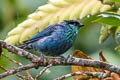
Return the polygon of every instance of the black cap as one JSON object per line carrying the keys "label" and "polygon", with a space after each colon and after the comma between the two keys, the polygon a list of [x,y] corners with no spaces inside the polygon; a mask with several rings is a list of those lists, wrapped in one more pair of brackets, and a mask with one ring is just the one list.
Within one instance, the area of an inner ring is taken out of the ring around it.
{"label": "black cap", "polygon": [[63,20],[69,24],[72,24],[78,27],[80,27],[84,26],[84,25],[80,23],[76,20]]}

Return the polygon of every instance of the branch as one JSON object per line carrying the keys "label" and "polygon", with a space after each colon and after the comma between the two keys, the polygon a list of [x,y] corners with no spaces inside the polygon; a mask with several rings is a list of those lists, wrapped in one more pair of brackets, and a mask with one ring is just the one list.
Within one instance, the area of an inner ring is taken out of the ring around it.
{"label": "branch", "polygon": [[[48,64],[53,63],[51,64],[55,66],[58,65],[65,65],[63,66],[68,65],[74,65],[87,66],[91,67],[102,68],[108,70],[112,72],[115,72],[120,74],[120,67],[119,67],[109,64],[99,61],[84,59],[71,57],[67,58],[64,58],[69,61],[63,62],[61,58],[57,58],[51,59],[53,58],[48,59],[47,58],[48,62],[47,64],[45,63],[43,61],[43,63],[39,65],[38,63],[37,66],[38,64],[40,68],[40,66],[45,66],[45,64],[47,65]],[[7,76],[14,74],[23,70],[26,70],[31,68],[35,68],[36,66],[37,65],[32,63],[30,64],[23,66],[16,68],[18,69],[13,69],[8,71],[1,74],[0,75],[0,79]]]}
{"label": "branch", "polygon": [[1,47],[7,49],[9,51],[14,53],[15,54],[19,54],[17,55],[22,56],[28,59],[34,63],[29,64],[25,66],[19,67],[17,69],[13,69],[8,71],[1,74],[0,73],[0,78],[1,78],[14,74],[23,70],[26,70],[32,68],[36,68],[37,66],[37,68],[41,66],[46,66],[50,64],[52,64],[54,66],[64,65],[63,66],[73,65],[86,66],[91,67],[104,69],[106,70],[120,74],[120,67],[107,63],[100,61],[95,60],[91,60],[79,58],[77,58],[70,56],[66,58],[46,58],[42,59],[42,58],[30,53],[16,47],[9,44],[5,42],[0,40],[0,43]]}
{"label": "branch", "polygon": [[[28,79],[24,76],[20,74],[16,74],[16,76],[23,80],[30,80]],[[5,71],[9,71],[6,69],[2,66],[0,66],[1,69]]]}
{"label": "branch", "polygon": [[16,73],[21,71],[29,69],[35,67],[35,65],[31,63],[32,64],[30,64],[23,66],[19,67],[16,69],[12,69],[5,72],[1,74],[0,75],[0,79],[5,77]]}
{"label": "branch", "polygon": [[47,69],[48,71],[48,67],[49,69],[52,65],[53,64],[49,64],[49,65],[45,67],[45,68],[36,75],[35,80],[37,80]]}
{"label": "branch", "polygon": [[[15,59],[12,59],[9,57],[3,54],[0,55],[4,57],[5,57],[5,58],[14,63],[20,66],[25,66],[23,64],[19,62],[14,60]],[[30,80],[34,80],[28,70],[25,70],[25,72]]]}
{"label": "branch", "polygon": [[79,75],[85,75],[95,77],[99,77],[97,78],[102,79],[108,76],[104,73],[100,72],[74,72],[76,73],[72,73],[65,75],[64,75],[53,80],[62,80],[72,76]]}
{"label": "branch", "polygon": [[8,51],[23,57],[30,60],[31,61],[37,59],[39,59],[39,57],[28,52],[22,49],[18,48],[15,46],[9,44],[1,40],[0,41],[0,47],[3,48],[7,49]]}

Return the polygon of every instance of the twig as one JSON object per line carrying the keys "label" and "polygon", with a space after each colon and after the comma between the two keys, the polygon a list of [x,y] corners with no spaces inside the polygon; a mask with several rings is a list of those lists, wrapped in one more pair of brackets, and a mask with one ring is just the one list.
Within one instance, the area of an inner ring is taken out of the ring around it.
{"label": "twig", "polygon": [[[29,80],[24,76],[22,75],[17,73],[16,76],[23,80]],[[2,66],[0,66],[1,69],[5,71],[9,71],[6,69]]]}
{"label": "twig", "polygon": [[19,67],[16,69],[12,69],[5,72],[1,74],[0,75],[0,79],[9,75],[11,75],[21,71],[29,69],[34,67],[34,64],[30,63],[32,64],[30,64],[23,66]]}
{"label": "twig", "polygon": [[14,63],[20,66],[24,65],[23,64],[19,62],[14,60],[7,56],[3,54],[0,55],[4,57],[5,57],[5,58]]}
{"label": "twig", "polygon": [[50,64],[47,66],[41,71],[36,75],[35,80],[37,80],[46,70],[52,66],[52,64]]}
{"label": "twig", "polygon": [[[7,56],[3,54],[1,54],[1,55],[10,61],[20,66],[25,66],[23,64],[19,62],[14,60]],[[25,72],[30,80],[34,80],[28,70],[25,70]]]}
{"label": "twig", "polygon": [[25,70],[25,71],[27,75],[30,80],[34,80],[32,76],[31,75],[28,70]]}
{"label": "twig", "polygon": [[73,65],[86,66],[91,67],[104,69],[106,70],[120,74],[120,67],[107,63],[100,61],[95,60],[91,60],[79,58],[77,58],[70,56],[66,58],[44,58],[44,59],[35,55],[25,51],[9,44],[5,42],[0,40],[0,43],[1,47],[7,49],[9,51],[19,55],[20,56],[22,56],[32,61],[34,63],[29,64],[25,66],[19,67],[18,68],[14,70],[10,70],[1,74],[0,73],[0,78],[1,78],[14,74],[23,70],[28,70],[26,69],[34,68],[42,66],[46,66],[50,64],[52,64],[54,66],[64,65],[63,66],[69,65]]}
{"label": "twig", "polygon": [[93,77],[98,77],[96,78],[102,79],[108,76],[104,73],[100,72],[75,72],[73,73],[69,73],[71,74],[64,75],[53,80],[63,80],[69,77],[77,75],[85,75]]}
{"label": "twig", "polygon": [[5,71],[7,71],[7,69],[6,69],[2,66],[0,64],[0,68]]}
{"label": "twig", "polygon": [[41,58],[28,52],[22,49],[18,48],[15,46],[9,44],[1,40],[0,41],[1,48],[4,48],[8,50],[8,51],[23,57],[30,60],[31,62],[32,60],[35,61],[37,59]]}

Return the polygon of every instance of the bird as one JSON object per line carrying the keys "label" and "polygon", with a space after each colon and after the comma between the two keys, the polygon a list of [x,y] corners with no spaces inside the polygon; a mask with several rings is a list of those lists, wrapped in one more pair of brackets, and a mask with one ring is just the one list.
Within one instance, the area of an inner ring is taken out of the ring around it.
{"label": "bird", "polygon": [[19,46],[19,48],[27,50],[34,50],[41,54],[41,55],[48,56],[53,56],[53,57],[62,55],[64,53],[69,49],[71,48],[75,41],[77,35],[80,28],[80,27],[84,26],[84,25],[80,23],[76,20],[66,20],[53,24],[49,25],[49,26],[40,32],[39,32],[30,39],[23,42],[23,44]]}

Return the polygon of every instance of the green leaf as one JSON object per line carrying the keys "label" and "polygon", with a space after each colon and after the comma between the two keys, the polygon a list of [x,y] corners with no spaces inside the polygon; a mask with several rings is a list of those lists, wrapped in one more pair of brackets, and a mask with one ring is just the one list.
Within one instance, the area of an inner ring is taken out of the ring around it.
{"label": "green leaf", "polygon": [[101,14],[97,14],[90,17],[84,21],[84,24],[88,24],[90,22],[97,22],[101,24],[105,24],[115,26],[120,26],[120,15],[113,13],[99,13]]}
{"label": "green leaf", "polygon": [[8,53],[8,51],[6,49],[2,48],[2,52],[4,53]]}
{"label": "green leaf", "polygon": [[114,17],[101,17],[97,19],[93,22],[97,22],[102,24],[106,24],[114,26],[120,26],[120,20]]}
{"label": "green leaf", "polygon": [[82,23],[85,24],[89,24],[98,17],[95,15],[91,15],[93,16],[89,15],[87,16],[82,19]]}
{"label": "green leaf", "polygon": [[120,0],[112,0],[110,1],[116,2],[120,2]]}

